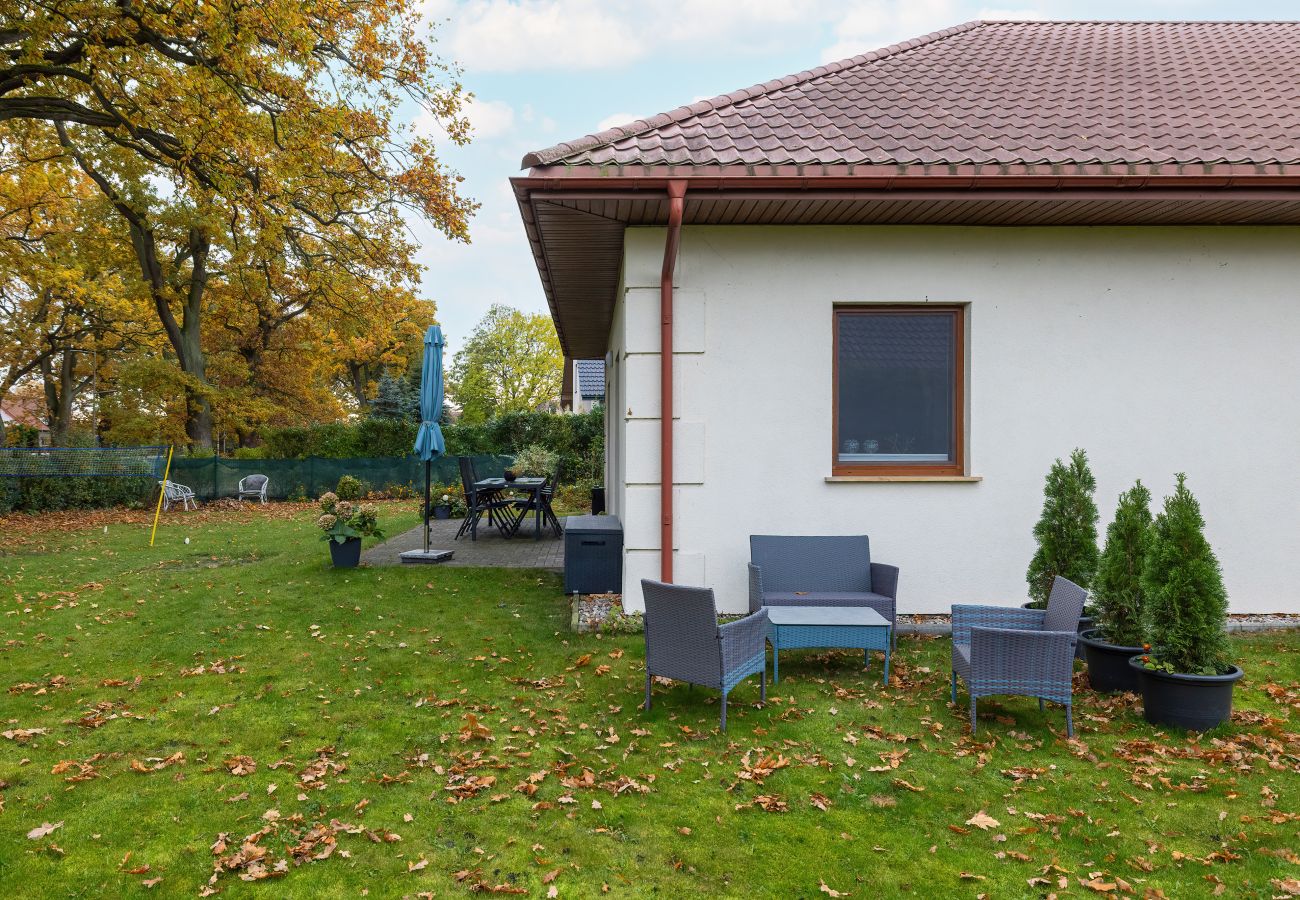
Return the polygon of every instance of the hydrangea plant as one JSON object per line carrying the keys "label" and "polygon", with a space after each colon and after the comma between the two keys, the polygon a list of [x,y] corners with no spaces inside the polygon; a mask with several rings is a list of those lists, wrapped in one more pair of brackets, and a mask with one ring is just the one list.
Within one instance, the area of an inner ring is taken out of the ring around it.
{"label": "hydrangea plant", "polygon": [[347,500],[342,500],[333,492],[327,492],[321,496],[319,503],[322,513],[317,520],[317,526],[323,532],[322,539],[334,541],[341,544],[352,538],[372,537],[383,538],[383,531],[379,528],[377,519],[378,509],[374,504],[368,503],[357,504]]}

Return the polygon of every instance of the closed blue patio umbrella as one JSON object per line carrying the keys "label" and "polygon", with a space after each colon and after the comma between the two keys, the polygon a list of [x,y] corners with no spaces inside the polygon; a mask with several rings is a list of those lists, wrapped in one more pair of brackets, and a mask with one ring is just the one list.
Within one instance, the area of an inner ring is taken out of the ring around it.
{"label": "closed blue patio umbrella", "polygon": [[[439,423],[443,408],[443,353],[444,339],[439,325],[431,325],[425,333],[420,392],[421,421],[414,447],[414,453],[425,462],[424,551],[425,558],[430,555],[429,517],[430,513],[431,467],[432,459],[445,453],[445,442]],[[450,551],[440,558],[450,557]]]}

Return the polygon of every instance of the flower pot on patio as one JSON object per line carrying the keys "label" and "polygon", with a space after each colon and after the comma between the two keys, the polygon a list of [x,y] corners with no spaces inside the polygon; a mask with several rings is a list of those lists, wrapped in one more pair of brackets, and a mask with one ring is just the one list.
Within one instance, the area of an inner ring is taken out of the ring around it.
{"label": "flower pot on patio", "polygon": [[1144,716],[1149,723],[1199,731],[1211,729],[1231,718],[1233,688],[1244,672],[1234,664],[1226,675],[1191,675],[1146,668],[1141,654],[1130,657],[1128,664],[1135,672],[1139,680],[1144,704]]}
{"label": "flower pot on patio", "polygon": [[436,505],[432,509],[434,519],[445,520],[450,519],[451,513],[451,509],[450,505],[444,504]]}
{"label": "flower pot on patio", "polygon": [[334,540],[329,540],[330,553],[333,566],[339,568],[351,568],[359,566],[362,544],[361,538],[348,538],[341,543]]}
{"label": "flower pot on patio", "polygon": [[1138,674],[1129,664],[1130,657],[1143,652],[1144,648],[1109,644],[1102,640],[1100,629],[1080,630],[1079,646],[1083,648],[1091,686],[1096,691],[1104,693],[1127,691],[1136,693],[1141,690]]}
{"label": "flower pot on patio", "polygon": [[[1084,613],[1080,618],[1076,630],[1081,634],[1085,631],[1094,628],[1096,623],[1090,607],[1085,607]],[[1045,609],[1046,604],[1039,601],[1029,601],[1020,606],[1025,609]],[[1075,658],[1081,660],[1085,658],[1083,644],[1081,640],[1075,651]]]}

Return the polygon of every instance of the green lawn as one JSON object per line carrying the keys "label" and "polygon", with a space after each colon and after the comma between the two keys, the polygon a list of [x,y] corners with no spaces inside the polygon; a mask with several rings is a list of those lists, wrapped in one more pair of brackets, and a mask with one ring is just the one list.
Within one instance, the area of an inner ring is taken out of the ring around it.
{"label": "green lawn", "polygon": [[[1014,698],[986,704],[977,741],[968,736],[963,708],[948,708],[948,641],[902,639],[889,688],[852,653],[784,655],[781,685],[762,709],[754,681],[736,690],[728,734],[718,735],[716,695],[682,686],[658,687],[653,713],[644,714],[641,637],[573,636],[558,577],[542,572],[442,568],[330,570],[306,509],[170,514],[150,550],[144,526],[101,515],[77,533],[0,520],[7,553],[0,561],[0,778],[0,896],[197,895],[209,885],[224,896],[453,896],[494,889],[538,896],[717,896],[996,897],[1120,895],[1270,897],[1300,890],[1300,736],[1300,635],[1272,635],[1234,641],[1248,676],[1238,687],[1238,722],[1196,741],[1150,729],[1130,703],[1076,690],[1077,742],[1065,741],[1061,710]],[[416,522],[410,505],[384,507],[390,533]]]}

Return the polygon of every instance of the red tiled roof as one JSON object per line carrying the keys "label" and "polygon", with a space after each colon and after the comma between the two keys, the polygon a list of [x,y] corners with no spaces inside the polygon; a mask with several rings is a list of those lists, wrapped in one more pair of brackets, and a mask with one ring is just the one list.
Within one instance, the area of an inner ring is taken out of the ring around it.
{"label": "red tiled roof", "polygon": [[863,55],[749,88],[527,155],[522,164],[535,169],[638,166],[733,167],[775,165],[885,166],[986,165],[1014,167],[1092,165],[1140,166],[1141,175],[1220,171],[1225,163],[1260,174],[1283,173],[1300,164],[1300,22],[971,22]]}
{"label": "red tiled roof", "polygon": [[5,398],[0,398],[0,418],[7,423],[13,423],[43,430],[47,428],[37,401],[12,395]]}

